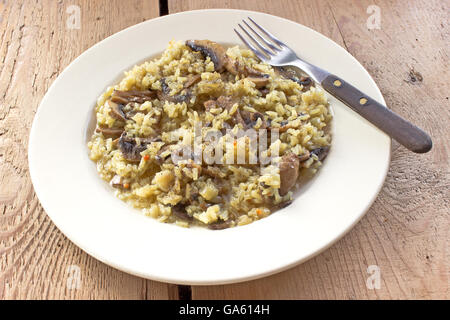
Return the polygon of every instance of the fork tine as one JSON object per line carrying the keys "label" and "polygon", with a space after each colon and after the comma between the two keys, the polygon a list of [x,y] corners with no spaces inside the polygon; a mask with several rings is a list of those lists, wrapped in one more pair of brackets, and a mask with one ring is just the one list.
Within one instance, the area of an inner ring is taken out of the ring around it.
{"label": "fork tine", "polygon": [[259,25],[250,17],[247,18],[259,29],[268,37],[277,44],[281,47],[286,47],[286,45],[265,29]]}
{"label": "fork tine", "polygon": [[265,48],[263,44],[260,42],[245,29],[243,28],[241,24],[238,24],[238,25],[247,36],[249,38],[268,56],[270,57],[270,56],[274,54],[274,53],[269,51],[269,50]]}
{"label": "fork tine", "polygon": [[267,61],[269,59],[253,45],[249,42],[235,29],[234,30],[235,32],[241,40],[249,49],[253,51],[258,58],[263,61]]}
{"label": "fork tine", "polygon": [[270,42],[267,40],[256,31],[244,20],[242,20],[245,25],[260,39],[271,49],[276,52],[282,51],[280,49],[275,46]]}

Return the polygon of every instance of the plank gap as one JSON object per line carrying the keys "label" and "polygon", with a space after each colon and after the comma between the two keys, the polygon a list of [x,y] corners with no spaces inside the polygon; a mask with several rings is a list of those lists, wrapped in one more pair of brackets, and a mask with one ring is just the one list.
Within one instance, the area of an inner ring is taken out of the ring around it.
{"label": "plank gap", "polygon": [[168,0],[159,0],[159,15],[162,16],[168,15],[169,11],[168,6]]}
{"label": "plank gap", "polygon": [[178,296],[179,300],[186,300],[188,301],[192,300],[192,290],[191,286],[187,285],[178,285]]}

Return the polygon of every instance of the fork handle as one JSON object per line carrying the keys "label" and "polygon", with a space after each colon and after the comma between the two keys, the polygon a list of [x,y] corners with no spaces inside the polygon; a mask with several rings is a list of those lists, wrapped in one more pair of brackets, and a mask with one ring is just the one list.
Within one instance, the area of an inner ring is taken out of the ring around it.
{"label": "fork handle", "polygon": [[340,78],[334,75],[330,74],[323,80],[321,84],[324,89],[337,98],[363,117],[383,131],[391,137],[410,150],[416,153],[427,153],[432,147],[432,141],[429,135],[419,128],[390,110],[385,106],[379,103]]}

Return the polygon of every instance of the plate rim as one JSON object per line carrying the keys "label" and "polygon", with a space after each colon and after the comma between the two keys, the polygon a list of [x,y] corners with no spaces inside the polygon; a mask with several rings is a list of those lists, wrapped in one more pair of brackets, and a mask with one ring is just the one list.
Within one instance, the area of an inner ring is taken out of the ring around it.
{"label": "plate rim", "polygon": [[99,46],[106,40],[116,37],[151,21],[167,19],[169,17],[184,15],[188,15],[192,13],[225,12],[242,12],[250,15],[255,13],[274,17],[282,20],[286,23],[292,23],[297,24],[307,29],[319,37],[324,38],[333,43],[341,50],[351,57],[361,68],[376,90],[381,102],[386,105],[384,98],[378,86],[375,81],[363,65],[349,52],[338,43],[317,31],[302,24],[285,18],[263,12],[257,11],[234,9],[223,9],[216,8],[212,9],[204,9],[184,11],[164,16],[157,17],[135,24],[117,32],[96,43],[76,57],[71,63],[67,65],[50,86],[38,106],[30,131],[28,143],[28,159],[30,176],[34,190],[45,212],[60,231],[73,243],[94,258],[106,264],[124,272],[144,278],[168,283],[192,285],[217,285],[235,283],[257,279],[278,273],[294,267],[318,255],[332,246],[352,229],[366,214],[377,198],[384,184],[390,165],[392,154],[392,142],[389,138],[388,158],[384,169],[382,182],[378,186],[376,191],[355,220],[324,246],[310,254],[282,267],[264,272],[255,274],[251,276],[246,276],[220,279],[216,281],[188,280],[173,278],[160,277],[154,274],[145,274],[115,263],[98,252],[93,252],[90,248],[83,245],[69,232],[54,219],[47,209],[48,205],[41,201],[40,192],[36,182],[37,177],[34,168],[33,153],[29,151],[34,143],[37,119],[40,117],[41,106],[45,104],[47,95],[56,85],[63,75],[69,72],[73,66],[84,56]]}

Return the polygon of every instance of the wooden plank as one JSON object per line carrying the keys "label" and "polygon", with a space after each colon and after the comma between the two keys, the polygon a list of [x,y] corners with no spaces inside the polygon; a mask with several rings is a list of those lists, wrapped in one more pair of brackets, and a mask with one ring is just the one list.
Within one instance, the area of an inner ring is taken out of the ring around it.
{"label": "wooden plank", "polygon": [[[169,12],[220,7],[244,9],[266,12],[299,22],[320,32],[347,48],[368,70],[377,82],[389,106],[394,110],[430,132],[434,140],[434,147],[431,153],[423,155],[412,154],[394,142],[391,167],[385,184],[378,198],[367,214],[357,226],[341,240],[322,254],[299,266],[279,274],[262,279],[238,284],[221,286],[196,286],[192,288],[192,299],[410,299],[449,298],[449,271],[450,259],[447,251],[449,246],[449,156],[448,141],[449,137],[448,78],[448,37],[449,3],[445,1],[347,0],[332,1],[288,0],[281,1],[257,0],[231,0],[224,2],[217,0],[169,0]],[[366,9],[374,3],[381,9],[381,29],[368,29],[366,22],[370,15]],[[378,265],[381,277],[380,289],[369,289],[365,283],[370,275],[366,269],[371,265]]]}
{"label": "wooden plank", "polygon": [[[110,35],[126,27],[159,15],[158,0],[138,0],[54,1],[50,0],[36,1],[12,1],[0,2],[0,57],[0,224],[0,299],[107,299],[149,299],[175,297],[172,286],[135,277],[109,267],[84,253],[59,232],[42,209],[34,193],[28,172],[27,153],[29,130],[37,107],[48,87],[65,67],[84,50]],[[67,19],[77,12],[69,10],[72,5],[79,6],[81,17],[79,29],[67,29]],[[78,270],[81,276],[78,289],[73,280]]]}
{"label": "wooden plank", "polygon": [[342,46],[344,45],[343,40],[340,34],[339,29],[335,23],[331,12],[327,7],[326,1],[321,0],[315,1],[299,0],[301,1],[293,0],[272,1],[268,0],[230,0],[226,1],[216,0],[169,0],[169,13],[174,13],[183,11],[213,8],[229,8],[258,11],[268,13],[295,21],[318,31],[335,41]]}

